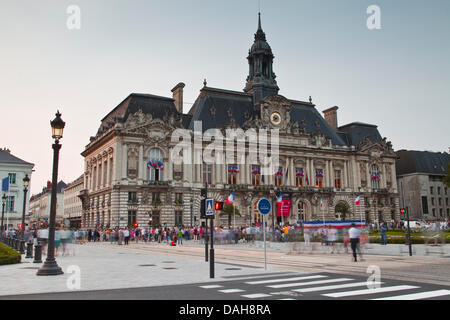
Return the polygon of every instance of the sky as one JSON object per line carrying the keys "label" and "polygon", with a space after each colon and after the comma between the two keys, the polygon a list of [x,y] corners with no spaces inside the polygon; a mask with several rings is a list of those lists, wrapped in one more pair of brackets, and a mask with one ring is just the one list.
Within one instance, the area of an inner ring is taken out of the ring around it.
{"label": "sky", "polygon": [[[31,194],[38,193],[51,177],[53,156],[50,123],[59,109],[66,124],[60,155],[59,178],[68,183],[80,176],[84,169],[83,158],[80,154],[99,128],[100,120],[131,93],[148,93],[172,98],[171,90],[178,82],[184,82],[184,113],[188,112],[197,97],[205,79],[210,87],[242,91],[248,72],[247,55],[257,29],[257,12],[261,9],[262,27],[274,54],[274,69],[281,95],[290,99],[307,101],[310,95],[320,112],[333,106],[338,106],[338,126],[358,121],[377,125],[381,135],[391,141],[395,150],[403,149],[448,152],[450,145],[450,40],[450,1],[446,0],[341,0],[277,0],[229,0],[225,1],[207,0],[70,0],[2,0],[0,4],[0,147],[10,149],[13,154],[24,160],[35,164],[31,182]],[[380,10],[380,29],[369,30],[368,23],[374,13],[366,11],[370,5],[377,5]],[[79,8],[79,21],[69,9],[72,4]]]}

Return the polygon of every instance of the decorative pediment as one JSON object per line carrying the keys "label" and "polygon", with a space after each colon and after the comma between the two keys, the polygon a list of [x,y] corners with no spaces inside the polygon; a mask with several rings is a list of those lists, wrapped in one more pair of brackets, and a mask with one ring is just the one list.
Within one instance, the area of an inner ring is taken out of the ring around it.
{"label": "decorative pediment", "polygon": [[373,158],[379,158],[384,155],[394,155],[395,153],[392,148],[392,144],[390,141],[386,141],[386,138],[384,138],[378,142],[374,143],[366,136],[357,146],[357,150],[361,151],[362,152],[367,152]]}

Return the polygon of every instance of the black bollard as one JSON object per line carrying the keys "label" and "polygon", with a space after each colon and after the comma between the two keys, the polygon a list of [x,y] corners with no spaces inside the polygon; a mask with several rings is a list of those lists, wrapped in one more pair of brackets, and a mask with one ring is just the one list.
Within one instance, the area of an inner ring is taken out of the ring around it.
{"label": "black bollard", "polygon": [[31,241],[27,243],[26,256],[25,258],[33,258],[33,244]]}
{"label": "black bollard", "polygon": [[35,246],[34,260],[33,263],[42,263],[42,248],[39,243]]}
{"label": "black bollard", "polygon": [[19,250],[20,254],[25,254],[25,241],[23,240],[19,240]]}

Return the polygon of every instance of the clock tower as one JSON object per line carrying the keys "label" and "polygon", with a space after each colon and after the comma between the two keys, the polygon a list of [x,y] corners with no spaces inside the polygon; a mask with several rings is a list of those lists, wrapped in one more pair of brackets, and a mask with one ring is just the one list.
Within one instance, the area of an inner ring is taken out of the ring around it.
{"label": "clock tower", "polygon": [[253,102],[255,106],[259,105],[260,101],[266,97],[276,95],[278,94],[279,88],[276,81],[276,76],[273,70],[273,56],[271,48],[266,40],[266,36],[261,27],[261,18],[259,12],[258,25],[258,29],[254,38],[254,43],[249,51],[248,59],[249,67],[249,73],[244,91],[253,94]]}

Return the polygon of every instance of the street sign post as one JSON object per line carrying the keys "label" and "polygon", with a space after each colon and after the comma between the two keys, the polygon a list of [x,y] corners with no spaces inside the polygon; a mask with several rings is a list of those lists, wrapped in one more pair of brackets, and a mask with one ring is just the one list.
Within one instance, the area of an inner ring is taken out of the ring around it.
{"label": "street sign post", "polygon": [[269,200],[265,198],[263,198],[258,201],[257,208],[259,212],[259,213],[263,215],[263,228],[264,248],[264,267],[266,271],[267,269],[267,264],[266,245],[266,236],[265,232],[266,228],[266,215],[270,213],[271,211],[271,204]]}
{"label": "street sign post", "polygon": [[212,199],[206,199],[206,216],[214,216],[215,211],[214,204],[214,200]]}

